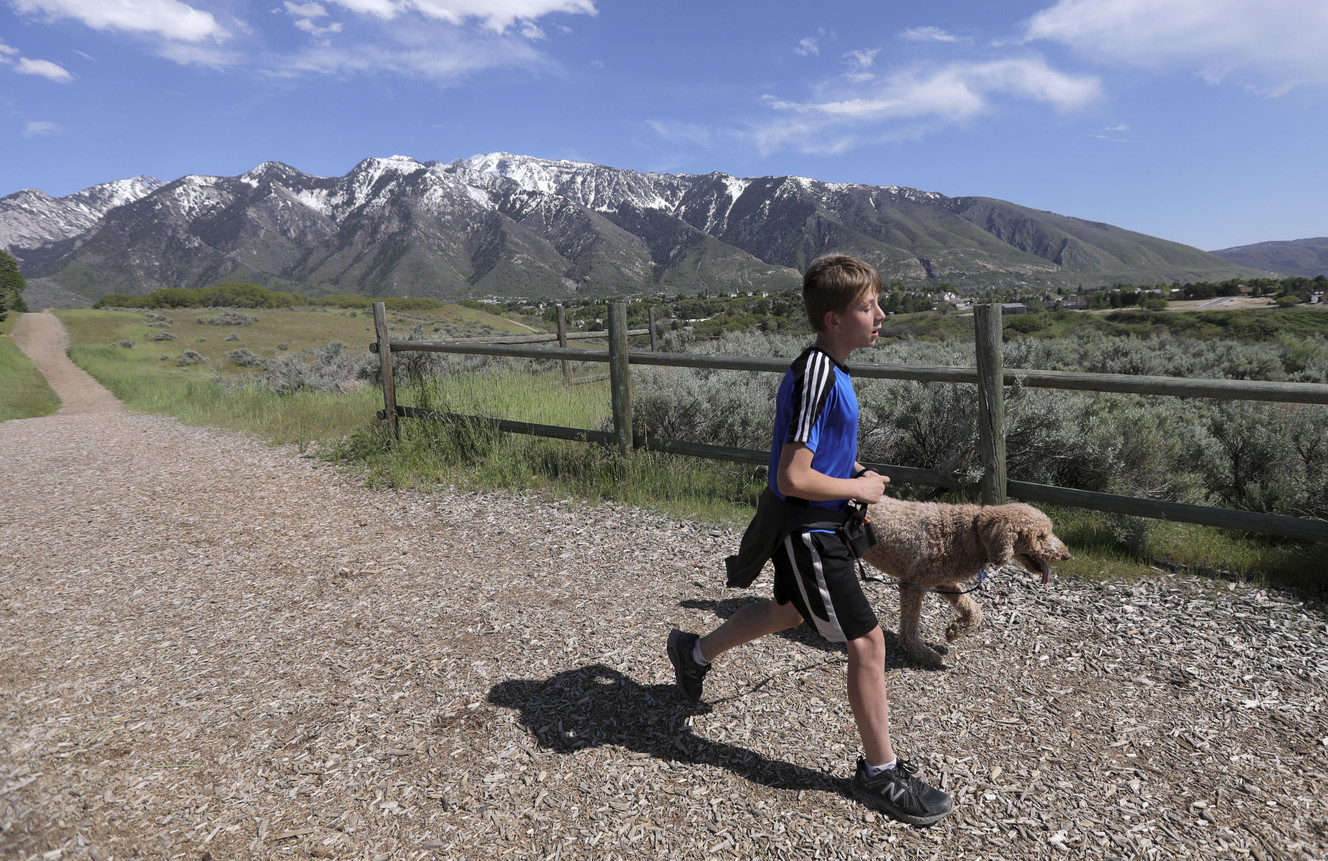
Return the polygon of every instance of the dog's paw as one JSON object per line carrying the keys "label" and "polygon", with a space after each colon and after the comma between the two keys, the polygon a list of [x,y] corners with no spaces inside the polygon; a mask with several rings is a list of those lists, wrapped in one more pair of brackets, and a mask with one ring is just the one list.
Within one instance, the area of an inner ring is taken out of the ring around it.
{"label": "dog's paw", "polygon": [[945,635],[947,642],[952,643],[961,638],[971,633],[973,626],[960,620],[956,620],[946,630]]}
{"label": "dog's paw", "polygon": [[975,612],[960,615],[954,619],[947,629],[945,634],[947,642],[951,643],[974,632],[981,624],[983,620],[980,610]]}
{"label": "dog's paw", "polygon": [[918,645],[905,651],[913,662],[927,669],[946,669],[945,664],[940,653],[926,645]]}

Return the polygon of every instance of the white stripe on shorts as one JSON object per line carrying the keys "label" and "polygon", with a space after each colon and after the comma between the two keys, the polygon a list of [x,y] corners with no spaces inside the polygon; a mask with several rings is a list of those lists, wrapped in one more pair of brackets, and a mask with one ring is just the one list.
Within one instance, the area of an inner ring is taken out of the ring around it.
{"label": "white stripe on shorts", "polygon": [[[847,638],[837,617],[826,582],[821,558],[811,537],[812,532],[804,532],[797,535],[791,535],[786,538],[786,550],[796,572],[796,581],[804,604],[807,608],[819,633],[829,641],[836,643],[845,643]],[[814,575],[816,587],[827,616],[824,620],[817,616],[808,595],[808,579],[798,567],[791,543],[795,537],[799,538],[807,548],[812,562],[812,571]]]}

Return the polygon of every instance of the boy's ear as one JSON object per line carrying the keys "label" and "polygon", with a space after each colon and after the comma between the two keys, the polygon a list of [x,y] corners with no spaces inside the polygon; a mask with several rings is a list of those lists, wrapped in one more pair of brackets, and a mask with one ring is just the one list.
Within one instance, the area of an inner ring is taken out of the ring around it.
{"label": "boy's ear", "polygon": [[825,329],[829,331],[838,331],[840,323],[838,313],[834,311],[827,311],[824,316],[823,321]]}

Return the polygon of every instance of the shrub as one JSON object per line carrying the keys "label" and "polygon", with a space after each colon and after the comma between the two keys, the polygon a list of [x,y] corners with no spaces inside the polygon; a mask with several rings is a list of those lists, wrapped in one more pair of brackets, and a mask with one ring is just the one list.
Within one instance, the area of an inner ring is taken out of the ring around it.
{"label": "shrub", "polygon": [[227,353],[227,358],[233,363],[242,367],[264,367],[267,361],[246,347],[242,347],[231,351]]}
{"label": "shrub", "polygon": [[182,367],[200,364],[208,364],[207,358],[195,351],[187,349],[177,361],[177,364]]}
{"label": "shrub", "polygon": [[344,392],[357,382],[373,376],[376,357],[357,357],[346,352],[343,342],[333,341],[322,348],[260,361],[264,370],[260,374],[242,381],[226,381],[229,386],[256,385],[265,387],[277,394],[290,394],[301,391]]}
{"label": "shrub", "polygon": [[150,340],[155,342],[160,341],[176,340],[177,336],[172,333],[161,331],[155,332],[150,336]]}
{"label": "shrub", "polygon": [[196,318],[196,323],[211,325],[231,325],[235,326],[248,325],[258,322],[258,317],[233,311],[225,311],[210,318],[201,316]]}

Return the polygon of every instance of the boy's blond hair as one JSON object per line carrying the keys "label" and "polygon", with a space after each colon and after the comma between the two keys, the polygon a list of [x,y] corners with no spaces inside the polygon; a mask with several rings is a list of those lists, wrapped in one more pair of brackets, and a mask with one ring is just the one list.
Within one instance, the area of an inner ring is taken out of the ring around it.
{"label": "boy's blond hair", "polygon": [[844,255],[825,255],[815,260],[805,272],[803,280],[803,299],[806,312],[813,330],[819,333],[825,330],[825,317],[828,312],[844,313],[854,301],[866,294],[879,295],[882,285],[879,274],[873,267],[854,258]]}

